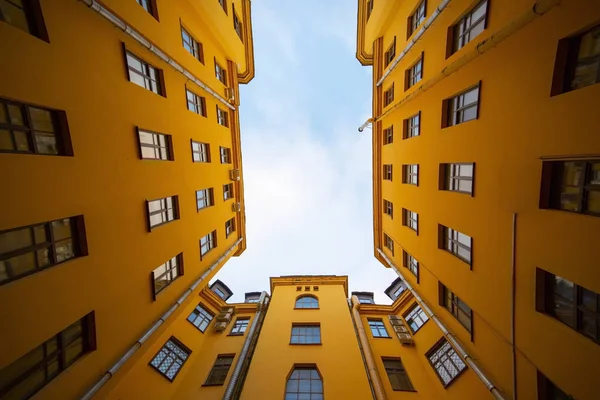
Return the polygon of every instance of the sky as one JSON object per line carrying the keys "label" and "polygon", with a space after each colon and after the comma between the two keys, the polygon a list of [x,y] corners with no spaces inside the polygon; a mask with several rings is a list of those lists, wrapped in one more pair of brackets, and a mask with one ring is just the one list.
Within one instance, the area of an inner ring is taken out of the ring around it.
{"label": "sky", "polygon": [[397,276],[373,257],[371,129],[360,133],[356,130],[371,114],[371,67],[362,67],[355,57],[356,19],[356,0],[310,0],[302,1],[256,0],[252,3],[252,15],[256,77],[247,85],[240,85],[240,110],[247,248],[240,257],[231,258],[216,276],[235,293],[229,302],[244,302],[244,292],[269,290],[269,277],[287,275],[349,275],[349,291],[373,291],[378,304],[391,304],[390,300],[383,292]]}

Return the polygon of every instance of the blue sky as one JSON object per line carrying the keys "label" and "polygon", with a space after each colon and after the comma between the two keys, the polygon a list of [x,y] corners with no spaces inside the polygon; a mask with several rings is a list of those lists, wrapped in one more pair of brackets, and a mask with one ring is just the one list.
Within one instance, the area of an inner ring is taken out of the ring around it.
{"label": "blue sky", "polygon": [[238,258],[232,258],[217,276],[235,292],[231,301],[243,301],[244,292],[269,290],[269,276],[319,274],[349,275],[350,290],[374,291],[377,303],[389,304],[390,300],[382,293],[397,276],[377,262],[373,256],[372,224],[371,129],[361,134],[356,129],[371,115],[371,67],[362,67],[355,58],[356,0],[311,0],[305,1],[257,0],[252,2],[252,8],[256,77],[250,84],[241,87],[241,127],[247,225],[247,250]]}

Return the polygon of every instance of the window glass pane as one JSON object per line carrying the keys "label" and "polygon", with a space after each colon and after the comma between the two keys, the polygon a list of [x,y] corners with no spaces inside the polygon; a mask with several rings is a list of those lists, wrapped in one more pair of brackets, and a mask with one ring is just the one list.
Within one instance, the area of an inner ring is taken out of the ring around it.
{"label": "window glass pane", "polygon": [[575,291],[573,290],[574,284],[571,282],[559,276],[555,276],[553,282],[553,292],[568,300],[573,301],[575,300],[573,296]]}
{"label": "window glass pane", "polygon": [[56,256],[57,262],[61,262],[74,257],[73,244],[71,239],[67,239],[56,244],[55,249]]}
{"label": "window glass pane", "polygon": [[575,310],[573,304],[557,296],[554,296],[553,301],[553,306],[552,313],[556,318],[569,325],[573,327],[574,321],[574,316]]}
{"label": "window glass pane", "polygon": [[[13,134],[16,146],[16,150],[23,151],[31,151],[31,146],[29,138],[27,133],[23,131],[19,131],[15,130],[14,129]],[[51,154],[56,154],[54,153],[48,153]],[[39,148],[39,143],[38,146]]]}
{"label": "window glass pane", "polygon": [[470,90],[464,94],[464,105],[469,105],[469,104],[477,102],[478,98],[479,89],[475,87],[475,89]]}
{"label": "window glass pane", "polygon": [[35,133],[35,139],[38,152],[42,154],[58,154],[57,144],[56,137],[51,134],[45,134]]}
{"label": "window glass pane", "polygon": [[80,337],[66,347],[65,352],[65,357],[66,365],[68,365],[76,359],[83,354],[84,350],[83,343],[83,339]]}
{"label": "window glass pane", "polygon": [[565,162],[563,167],[562,184],[568,186],[579,186],[581,181],[583,178],[584,164],[579,162]]}
{"label": "window glass pane", "polygon": [[10,390],[4,397],[7,399],[27,399],[41,387],[45,384],[45,373],[43,369],[40,369],[29,375],[29,376],[23,381],[15,387]]}
{"label": "window glass pane", "polygon": [[560,199],[560,208],[567,211],[579,211],[580,190],[578,187],[568,186],[561,188]]}
{"label": "window glass pane", "polygon": [[582,312],[581,315],[581,326],[580,330],[585,334],[591,338],[598,339],[598,331],[599,317],[593,314]]}
{"label": "window glass pane", "polygon": [[23,248],[28,246],[33,245],[32,238],[32,233],[30,228],[21,229],[12,231],[0,234],[0,253],[4,253],[12,251]]}
{"label": "window glass pane", "polygon": [[70,219],[63,219],[57,220],[52,222],[52,226],[54,238],[55,241],[63,239],[72,237],[71,226]]}
{"label": "window glass pane", "polygon": [[8,104],[10,105],[7,105],[11,124],[14,125],[25,126],[23,114],[21,106],[12,105]]}
{"label": "window glass pane", "polygon": [[586,207],[585,207],[587,212],[596,213],[600,214],[600,190],[592,190],[594,191],[589,191],[587,194],[586,203]]}
{"label": "window glass pane", "polygon": [[581,291],[581,305],[582,305],[586,308],[592,311],[600,311],[600,310],[597,309],[598,302],[597,301],[598,295],[595,293],[591,291],[581,287],[580,289]]}
{"label": "window glass pane", "polygon": [[7,130],[1,130],[0,128],[0,149],[3,150],[13,150],[14,148],[12,140],[11,132]]}
{"label": "window glass pane", "polygon": [[473,10],[472,12],[471,21],[476,21],[478,20],[485,15],[487,8],[487,0]]}
{"label": "window glass pane", "polygon": [[47,132],[53,132],[54,128],[52,118],[50,111],[33,107],[29,107],[30,116],[32,121],[33,129],[42,131]]}
{"label": "window glass pane", "polygon": [[12,258],[4,261],[0,261],[7,269],[12,271],[12,276],[18,276],[26,274],[36,269],[36,264],[35,253],[27,253]]}

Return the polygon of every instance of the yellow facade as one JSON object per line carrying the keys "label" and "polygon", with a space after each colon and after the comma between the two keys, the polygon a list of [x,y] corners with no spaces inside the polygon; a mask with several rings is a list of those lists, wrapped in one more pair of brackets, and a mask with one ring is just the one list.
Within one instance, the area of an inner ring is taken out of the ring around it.
{"label": "yellow facade", "polygon": [[[543,206],[545,185],[543,167],[550,161],[589,161],[593,170],[600,156],[600,140],[595,133],[600,125],[600,116],[594,106],[600,96],[600,85],[593,84],[563,93],[556,93],[554,82],[565,75],[561,65],[565,43],[597,26],[600,9],[595,1],[578,0],[558,3],[551,1],[488,1],[484,29],[452,54],[454,26],[484,2],[467,0],[425,1],[425,17],[412,33],[409,26],[421,1],[359,0],[358,8],[357,59],[364,65],[373,65],[373,184],[375,256],[384,266],[396,268],[475,360],[503,398],[546,399],[539,386],[538,373],[575,399],[594,399],[600,391],[595,365],[600,356],[597,327],[582,335],[580,319],[578,332],[545,312],[536,311],[544,284],[536,280],[538,268],[581,286],[578,293],[600,293],[600,277],[594,248],[600,228],[598,216],[566,212]],[[447,127],[452,105],[445,101],[479,84],[478,102],[473,120]],[[440,166],[444,163],[473,163],[472,194],[456,193],[445,187],[447,178]],[[471,333],[441,303],[440,282],[472,310]],[[446,250],[441,225],[470,236],[470,262],[465,262]],[[477,378],[468,386],[461,375],[447,390],[448,395],[461,386],[463,398],[488,398],[477,393],[483,385]],[[418,184],[403,183],[403,165],[418,165]],[[403,208],[418,214],[418,229],[412,231],[403,217]],[[584,53],[595,54],[590,45],[594,32],[581,39],[579,58]],[[410,87],[411,68],[422,59],[422,78]],[[407,137],[410,117],[419,115],[419,136]],[[405,252],[418,262],[418,277],[408,269]],[[394,98],[386,105],[385,92],[394,84]],[[386,129],[393,127],[393,143],[386,143]],[[385,56],[395,41],[395,52],[388,61],[387,65]],[[392,179],[385,175],[384,165],[392,165]],[[393,205],[392,217],[386,213],[385,200]],[[593,193],[584,207],[595,208]],[[394,245],[386,246],[386,235]],[[598,322],[597,312],[589,318]]]}
{"label": "yellow facade", "polygon": [[[21,108],[30,105],[64,112],[72,145],[72,156],[30,155],[9,150],[4,107],[0,113],[2,142],[0,158],[3,186],[0,248],[0,318],[3,322],[0,349],[0,371],[92,311],[96,350],[87,352],[52,380],[39,375],[24,384],[29,394],[46,379],[50,382],[37,392],[35,399],[76,399],[90,389],[193,284],[202,278],[183,302],[118,373],[100,389],[96,398],[105,398],[114,391],[137,399],[117,384],[125,376],[138,373],[132,366],[149,350],[153,350],[180,314],[186,313],[198,303],[198,294],[230,256],[241,254],[245,248],[244,198],[242,180],[232,179],[230,171],[241,168],[238,83],[248,83],[254,76],[253,51],[249,0],[227,0],[225,12],[217,1],[150,1],[154,16],[135,0],[76,1],[64,0],[24,1],[32,34],[25,31],[16,9],[3,2],[0,23],[0,47],[3,55],[15,54],[13,62],[4,56],[0,68],[2,107],[9,101]],[[87,248],[79,251],[80,256],[46,269],[19,274],[26,266],[10,254],[16,248],[26,246],[29,239],[4,231],[81,215]],[[141,159],[136,128],[171,136],[173,161]],[[162,73],[163,96],[130,81],[124,49]],[[149,230],[147,201],[178,195],[179,219]],[[184,267],[181,275],[153,299],[152,270],[181,253]],[[203,64],[182,46],[182,27],[201,44]],[[186,106],[186,88],[204,98],[206,117],[188,110]],[[210,144],[210,163],[193,162],[191,140]],[[196,191],[213,187],[214,206],[197,210]],[[216,230],[216,247],[200,257],[200,238]],[[228,128],[217,123],[217,106],[228,114]],[[226,86],[216,77],[215,60],[226,70]],[[220,146],[230,149],[230,163],[220,163]],[[224,201],[223,188],[227,184],[233,184],[233,198]],[[225,223],[233,218],[236,230],[226,236]],[[46,32],[34,31],[33,24],[41,19]],[[140,41],[123,31],[125,24],[135,31]],[[197,355],[202,342],[188,344]],[[236,17],[239,21],[240,39],[233,24]],[[148,41],[162,56],[152,52],[144,42]],[[118,29],[105,15],[122,24]],[[155,398],[165,398],[158,387]],[[63,123],[54,119],[54,128]]]}

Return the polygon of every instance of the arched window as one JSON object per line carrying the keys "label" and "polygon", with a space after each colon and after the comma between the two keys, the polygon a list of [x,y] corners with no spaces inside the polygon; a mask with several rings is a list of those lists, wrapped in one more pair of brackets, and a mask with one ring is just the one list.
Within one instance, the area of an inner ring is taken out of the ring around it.
{"label": "arched window", "polygon": [[308,295],[304,295],[297,298],[295,305],[295,308],[319,308],[319,305],[318,300],[316,297]]}
{"label": "arched window", "polygon": [[286,389],[285,400],[323,400],[323,385],[321,377],[316,367],[295,367],[288,379]]}

